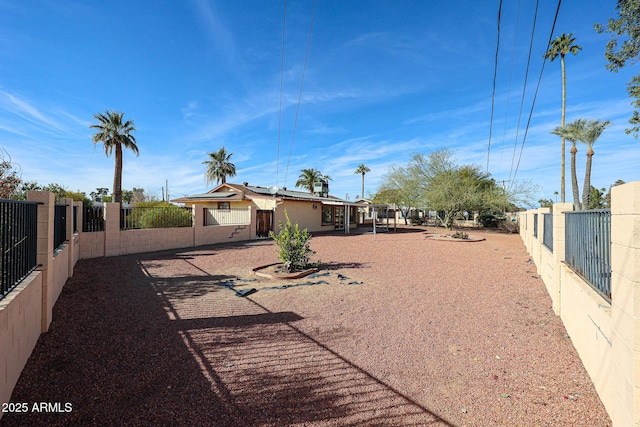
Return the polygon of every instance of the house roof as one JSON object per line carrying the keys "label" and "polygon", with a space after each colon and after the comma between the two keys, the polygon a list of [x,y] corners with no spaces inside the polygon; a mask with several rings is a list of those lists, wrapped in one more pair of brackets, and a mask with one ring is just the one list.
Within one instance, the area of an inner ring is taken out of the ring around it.
{"label": "house roof", "polygon": [[280,200],[295,200],[302,201],[317,202],[334,205],[339,204],[355,204],[333,196],[322,197],[308,192],[297,191],[284,189],[278,189],[274,187],[251,186],[247,184],[242,184],[224,183],[206,193],[187,196],[171,200],[177,203],[187,203],[221,201],[242,200],[251,200],[255,198],[276,198]]}

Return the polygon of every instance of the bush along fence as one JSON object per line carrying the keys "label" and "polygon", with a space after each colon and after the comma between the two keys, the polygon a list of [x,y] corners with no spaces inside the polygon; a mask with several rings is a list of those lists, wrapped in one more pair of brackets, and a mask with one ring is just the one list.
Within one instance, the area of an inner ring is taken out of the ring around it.
{"label": "bush along fence", "polygon": [[612,187],[611,209],[575,212],[571,203],[554,204],[552,208],[541,208],[520,213],[520,235],[532,258],[552,300],[554,312],[559,315],[593,382],[615,426],[640,426],[640,181]]}

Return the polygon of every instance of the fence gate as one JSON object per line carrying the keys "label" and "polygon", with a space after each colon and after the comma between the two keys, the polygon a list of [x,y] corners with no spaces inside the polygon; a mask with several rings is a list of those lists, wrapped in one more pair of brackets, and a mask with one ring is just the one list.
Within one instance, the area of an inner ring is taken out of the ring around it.
{"label": "fence gate", "polygon": [[257,237],[269,237],[269,231],[272,231],[272,210],[257,210],[257,216],[256,233]]}

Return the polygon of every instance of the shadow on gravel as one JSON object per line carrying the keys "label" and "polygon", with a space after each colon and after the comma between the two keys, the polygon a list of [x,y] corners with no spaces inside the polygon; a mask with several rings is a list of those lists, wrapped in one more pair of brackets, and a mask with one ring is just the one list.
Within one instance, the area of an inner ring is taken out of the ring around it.
{"label": "shadow on gravel", "polygon": [[303,318],[292,312],[274,313],[249,298],[238,298],[233,291],[220,285],[228,276],[211,276],[196,264],[189,252],[175,252],[181,256],[171,258],[168,254],[104,258],[80,261],[54,309],[54,321],[48,333],[42,335],[14,391],[11,402],[71,402],[74,410],[64,413],[5,414],[0,425],[46,425],[50,426],[89,425],[191,425],[214,426],[295,425],[389,426],[453,425],[356,365],[294,325]]}
{"label": "shadow on gravel", "polygon": [[371,268],[369,263],[347,262],[327,262],[320,264],[320,268],[328,270],[354,269]]}

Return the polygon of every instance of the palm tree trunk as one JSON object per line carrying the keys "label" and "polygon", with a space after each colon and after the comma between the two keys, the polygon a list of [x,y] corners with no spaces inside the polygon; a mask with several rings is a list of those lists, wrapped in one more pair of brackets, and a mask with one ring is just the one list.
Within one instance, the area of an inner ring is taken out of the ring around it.
{"label": "palm tree trunk", "polygon": [[590,189],[591,185],[590,184],[590,180],[592,161],[592,157],[594,153],[590,148],[586,154],[587,158],[586,163],[584,183],[583,189],[582,204],[583,211],[589,209]]}
{"label": "palm tree trunk", "polygon": [[577,178],[576,163],[576,159],[577,149],[574,144],[571,150],[571,174],[572,186],[574,209],[576,210],[580,210],[580,201],[578,183]]}
{"label": "palm tree trunk", "polygon": [[123,159],[122,148],[121,144],[117,143],[115,145],[115,165],[114,176],[113,191],[113,195],[112,202],[121,202],[122,196],[122,179]]}
{"label": "palm tree trunk", "polygon": [[[562,86],[562,98],[561,121],[561,126],[565,126],[566,95],[566,78],[564,56],[565,55],[561,55]],[[565,203],[565,139],[566,138],[562,137],[561,148],[562,152],[561,153],[561,203]]]}
{"label": "palm tree trunk", "polygon": [[366,173],[362,172],[362,185],[361,198],[363,199],[365,198],[364,193],[364,184],[365,174]]}

